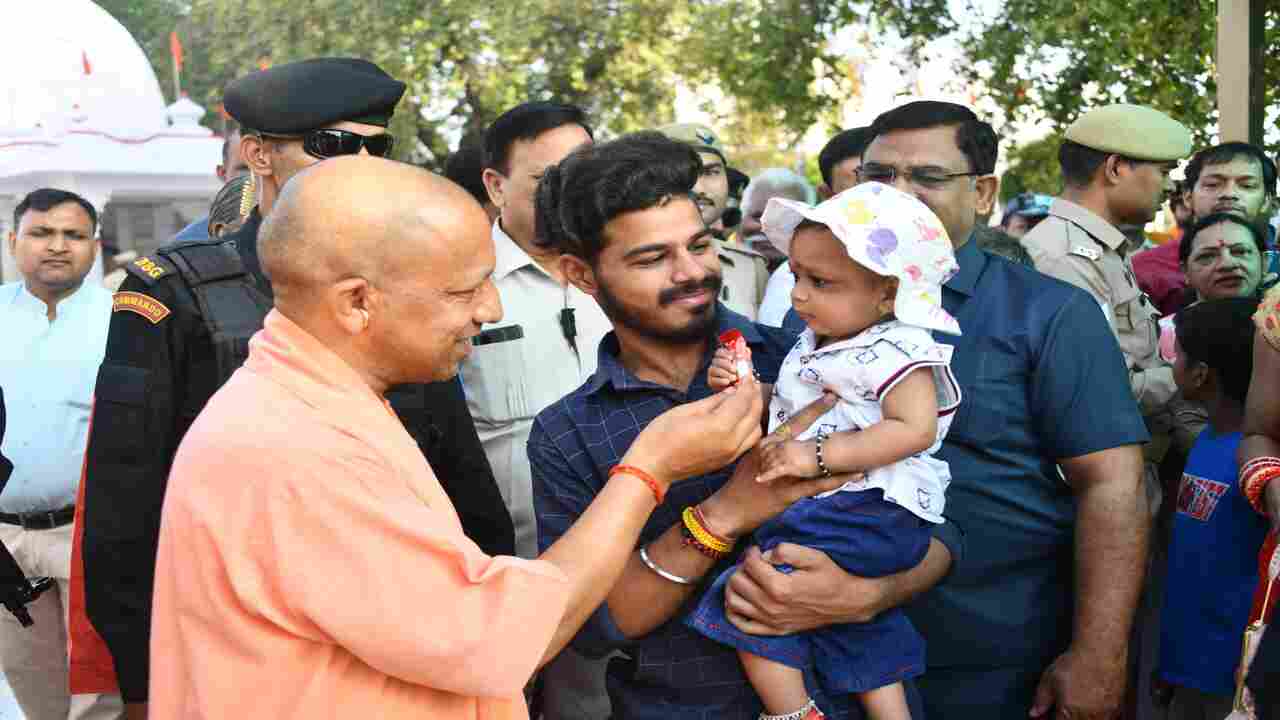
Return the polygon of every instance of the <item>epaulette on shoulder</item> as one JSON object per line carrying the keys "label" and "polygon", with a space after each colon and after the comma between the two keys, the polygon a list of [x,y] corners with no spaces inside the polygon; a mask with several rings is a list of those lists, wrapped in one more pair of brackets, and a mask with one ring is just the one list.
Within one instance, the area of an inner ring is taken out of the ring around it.
{"label": "epaulette on shoulder", "polygon": [[752,249],[733,244],[723,243],[718,247],[718,253],[722,261],[727,263],[731,266],[735,266],[736,262],[732,255],[745,256],[736,259],[750,262],[757,258],[763,261],[767,259],[760,253]]}
{"label": "epaulette on shoulder", "polygon": [[128,273],[140,279],[148,286],[154,285],[163,277],[176,273],[176,267],[168,260],[159,254],[142,256],[126,264],[124,268]]}
{"label": "epaulette on shoulder", "polygon": [[719,250],[722,252],[731,252],[762,259],[766,259],[764,255],[753,249],[736,244],[730,244],[726,243],[720,245]]}

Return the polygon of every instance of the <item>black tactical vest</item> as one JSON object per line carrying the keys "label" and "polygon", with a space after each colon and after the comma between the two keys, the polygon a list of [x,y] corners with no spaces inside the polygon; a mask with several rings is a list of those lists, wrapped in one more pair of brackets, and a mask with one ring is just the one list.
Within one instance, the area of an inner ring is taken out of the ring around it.
{"label": "black tactical vest", "polygon": [[248,343],[253,334],[261,329],[273,302],[246,267],[233,239],[222,239],[205,242],[185,243],[163,247],[156,252],[173,265],[194,297],[213,345],[218,376],[215,387],[220,387],[249,356]]}

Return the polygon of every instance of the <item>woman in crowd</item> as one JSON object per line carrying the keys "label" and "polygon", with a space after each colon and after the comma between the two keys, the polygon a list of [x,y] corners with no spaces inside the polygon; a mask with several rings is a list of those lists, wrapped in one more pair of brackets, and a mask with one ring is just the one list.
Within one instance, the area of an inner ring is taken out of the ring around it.
{"label": "woman in crowd", "polygon": [[[1227,213],[1214,213],[1203,218],[1184,234],[1180,242],[1180,264],[1187,280],[1188,306],[1201,301],[1238,297],[1256,297],[1262,282],[1266,247],[1262,229],[1240,216]],[[1173,314],[1161,318],[1161,351],[1166,361],[1173,363],[1174,333]]]}

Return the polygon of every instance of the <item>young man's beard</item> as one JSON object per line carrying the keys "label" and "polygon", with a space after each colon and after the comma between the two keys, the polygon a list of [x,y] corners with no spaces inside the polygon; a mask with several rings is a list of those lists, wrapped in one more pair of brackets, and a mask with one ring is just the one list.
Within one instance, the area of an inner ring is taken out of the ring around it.
{"label": "young man's beard", "polygon": [[666,289],[658,295],[658,308],[665,307],[681,297],[704,289],[710,291],[712,299],[705,310],[697,315],[683,328],[671,329],[655,328],[627,310],[610,289],[607,283],[597,274],[597,294],[596,299],[604,313],[616,325],[625,327],[641,335],[670,344],[679,344],[703,341],[714,332],[717,320],[717,304],[722,284],[722,278],[718,273],[709,275],[701,281]]}

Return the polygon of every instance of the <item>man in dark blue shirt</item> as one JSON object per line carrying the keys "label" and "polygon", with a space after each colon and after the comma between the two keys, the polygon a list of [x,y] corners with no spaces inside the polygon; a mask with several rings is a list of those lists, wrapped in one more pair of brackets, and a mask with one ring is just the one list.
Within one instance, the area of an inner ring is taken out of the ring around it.
{"label": "man in dark blue shirt", "polygon": [[[689,147],[648,132],[581,149],[546,173],[538,190],[537,209],[541,240],[560,247],[566,277],[600,303],[616,329],[601,343],[598,370],[581,388],[537,415],[529,442],[540,547],[549,547],[587,507],[638,433],[663,410],[711,395],[705,376],[720,332],[738,329],[751,349],[762,382],[771,383],[796,336],[791,332],[755,324],[715,303],[721,279],[714,244],[690,195],[700,163]],[[715,532],[736,541],[795,500],[843,483],[837,478],[757,484],[754,454],[736,464],[675,486],[646,524],[636,553],[606,600],[572,643],[582,652],[598,656],[620,648],[626,655],[611,662],[608,683],[615,718],[754,720],[762,707],[741,669],[735,652],[686,628],[682,621],[701,588],[738,557],[736,552],[716,563],[683,541],[681,511],[697,505]],[[864,581],[881,607],[897,604],[937,582],[950,564],[953,550],[935,540],[921,566],[891,578]],[[819,687],[810,688],[830,718],[861,718],[857,703],[848,698],[824,698]],[[812,413],[781,432],[796,432],[822,412]],[[858,598],[864,612],[875,612],[866,599]],[[954,547],[958,538],[942,536]],[[758,549],[750,556],[762,563]]]}
{"label": "man in dark blue shirt", "polygon": [[[940,217],[955,245],[960,271],[944,286],[943,305],[960,323],[964,336],[938,338],[956,346],[952,367],[965,397],[938,456],[949,463],[953,479],[947,497],[947,518],[965,533],[965,550],[945,582],[907,607],[911,618],[927,640],[928,669],[919,686],[931,717],[1023,718],[1056,710],[1058,717],[1112,717],[1123,699],[1128,635],[1143,573],[1148,530],[1140,447],[1149,437],[1130,391],[1123,358],[1099,306],[1085,292],[980,250],[971,238],[977,215],[989,212],[999,184],[994,171],[998,141],[992,128],[961,105],[917,101],[881,115],[872,126],[874,137],[864,154],[859,180],[883,181],[918,197]],[[826,571],[766,589],[744,579],[738,589],[759,598],[763,615],[793,598],[820,594]],[[783,629],[805,629],[807,618],[789,618]]]}

